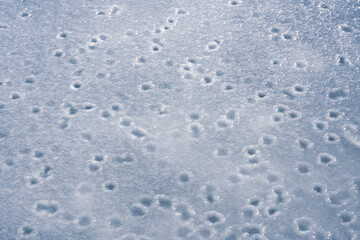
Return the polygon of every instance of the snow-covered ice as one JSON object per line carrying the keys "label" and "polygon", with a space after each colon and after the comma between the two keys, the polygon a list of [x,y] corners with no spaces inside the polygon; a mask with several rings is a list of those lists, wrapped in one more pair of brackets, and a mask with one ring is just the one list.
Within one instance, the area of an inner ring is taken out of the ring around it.
{"label": "snow-covered ice", "polygon": [[170,240],[174,239],[255,240],[309,239],[322,240],[360,240],[360,4],[358,0],[205,0],[140,1],[136,0],[90,0],[68,1],[5,0],[0,3],[0,240],[29,239]]}

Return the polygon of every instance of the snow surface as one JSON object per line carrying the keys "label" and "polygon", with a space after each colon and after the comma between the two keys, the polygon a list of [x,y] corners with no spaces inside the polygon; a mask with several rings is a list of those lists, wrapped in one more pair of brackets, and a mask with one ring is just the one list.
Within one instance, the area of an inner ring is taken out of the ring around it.
{"label": "snow surface", "polygon": [[0,239],[75,239],[127,239],[146,240],[198,239],[251,240],[311,239],[352,240],[360,239],[360,97],[360,2],[353,0],[320,1],[316,0],[171,0],[163,1],[115,0],[61,1],[5,0],[0,2],[0,184]]}

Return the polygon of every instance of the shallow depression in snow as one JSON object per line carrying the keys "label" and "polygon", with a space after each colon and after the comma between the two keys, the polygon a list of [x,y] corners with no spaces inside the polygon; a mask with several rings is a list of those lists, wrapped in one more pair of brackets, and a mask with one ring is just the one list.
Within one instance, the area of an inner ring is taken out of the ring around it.
{"label": "shallow depression in snow", "polygon": [[231,0],[111,1],[84,1],[38,2],[24,1],[4,1],[0,3],[0,172],[0,239],[154,239],[215,239],[234,240],[311,239],[354,240],[360,238],[360,160],[360,121],[359,24],[360,4],[356,1],[329,1],[307,0],[299,1]]}

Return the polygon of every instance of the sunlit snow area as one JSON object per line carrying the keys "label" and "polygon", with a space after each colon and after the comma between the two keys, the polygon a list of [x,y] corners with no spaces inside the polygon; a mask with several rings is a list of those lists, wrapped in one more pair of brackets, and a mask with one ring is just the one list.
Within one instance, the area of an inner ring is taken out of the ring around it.
{"label": "sunlit snow area", "polygon": [[360,240],[360,2],[355,0],[165,0],[59,0],[55,1],[2,0],[0,7],[0,239],[79,240],[174,240],[178,239],[249,240]]}

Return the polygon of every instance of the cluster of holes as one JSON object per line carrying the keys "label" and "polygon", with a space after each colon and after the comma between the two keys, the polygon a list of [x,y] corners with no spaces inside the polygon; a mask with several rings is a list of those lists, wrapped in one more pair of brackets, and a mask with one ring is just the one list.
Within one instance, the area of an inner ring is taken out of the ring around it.
{"label": "cluster of holes", "polygon": [[36,212],[43,213],[50,215],[52,215],[58,212],[59,208],[55,203],[42,202],[38,202],[37,204],[36,202],[36,206],[35,208]]}
{"label": "cluster of holes", "polygon": [[328,196],[328,200],[331,204],[338,205],[343,205],[344,203],[344,201],[348,200],[350,197],[350,193],[346,190],[338,190],[340,191],[333,192]]}
{"label": "cluster of holes", "polygon": [[283,190],[277,187],[278,188],[274,188],[273,190],[274,194],[275,192],[276,198],[275,202],[277,203],[281,203],[285,202],[284,195],[284,194]]}
{"label": "cluster of holes", "polygon": [[66,103],[65,105],[64,103],[64,108],[67,109],[67,115],[71,117],[78,113],[78,108],[72,104],[70,103]]}
{"label": "cluster of holes", "polygon": [[281,39],[280,36],[281,38],[280,33],[280,29],[276,27],[274,27],[270,29],[271,34],[270,37],[271,39],[275,41],[279,41]]}
{"label": "cluster of holes", "polygon": [[[177,19],[176,19],[177,17],[174,18],[172,17],[168,18],[167,18],[165,23],[164,25],[160,27],[156,27],[154,30],[154,33],[158,34],[162,33],[171,29],[175,26]],[[185,15],[189,13],[186,10],[182,9],[180,9],[176,8],[175,11],[176,14],[182,16],[180,15]],[[156,43],[159,43],[157,42],[153,41]]]}
{"label": "cluster of holes", "polygon": [[131,154],[127,153],[128,154],[117,155],[112,158],[112,162],[117,164],[130,163],[134,162],[135,161],[135,157]]}
{"label": "cluster of holes", "polygon": [[[105,41],[107,39],[107,35],[103,34],[100,34],[100,35],[92,37],[89,39],[89,43],[87,45],[89,50],[94,50],[96,49],[96,45],[102,41]],[[111,53],[109,54],[109,50],[107,53],[108,55],[111,55]]]}
{"label": "cluster of holes", "polygon": [[204,200],[206,203],[210,203],[210,204],[214,203],[219,200],[219,197],[217,193],[216,194],[216,190],[215,186],[211,185],[207,185],[202,188],[202,189]]}
{"label": "cluster of holes", "polygon": [[335,89],[331,89],[327,91],[327,95],[329,99],[334,100],[339,100],[343,99],[347,97],[348,91],[345,90],[341,88],[333,88]]}
{"label": "cluster of holes", "polygon": [[40,177],[44,178],[48,178],[50,176],[50,172],[52,169],[53,168],[48,165],[46,165],[42,168],[44,169],[40,172]]}
{"label": "cluster of holes", "polygon": [[47,178],[51,175],[50,172],[52,169],[53,168],[46,164],[40,172],[38,176],[34,176],[26,177],[27,183],[27,184],[30,188],[34,187],[38,184],[42,182],[42,179],[46,179]]}

